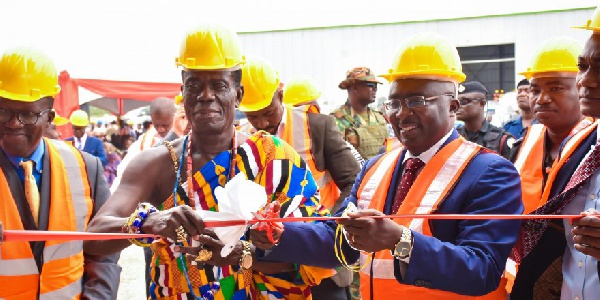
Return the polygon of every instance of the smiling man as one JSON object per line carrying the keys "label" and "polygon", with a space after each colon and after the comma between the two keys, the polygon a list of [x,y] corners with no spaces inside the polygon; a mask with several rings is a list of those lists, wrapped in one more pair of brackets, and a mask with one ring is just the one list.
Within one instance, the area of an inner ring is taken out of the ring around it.
{"label": "smiling man", "polygon": [[[3,228],[7,230],[50,231],[85,231],[89,221],[108,198],[109,191],[104,178],[104,172],[99,160],[93,156],[78,150],[63,141],[41,137],[56,115],[52,109],[55,95],[59,92],[58,75],[52,61],[41,52],[27,48],[17,48],[6,51],[0,59],[0,155],[0,242]],[[0,299],[115,299],[119,282],[120,268],[117,264],[118,254],[107,256],[95,256],[82,252],[82,241],[45,241],[0,243]]]}
{"label": "smiling man", "polygon": [[[361,250],[360,264],[369,263],[368,256],[374,259],[360,271],[362,296],[376,299],[463,299],[467,296],[479,296],[491,293],[488,299],[506,299],[504,287],[498,288],[507,258],[517,238],[520,222],[512,220],[464,220],[374,219],[369,217],[387,214],[520,214],[522,210],[519,177],[512,164],[498,155],[464,139],[454,130],[451,116],[460,108],[456,96],[458,83],[465,79],[457,49],[444,38],[435,34],[420,34],[410,38],[400,49],[389,73],[383,76],[391,82],[389,98],[385,105],[389,121],[404,147],[371,159],[363,168],[346,203],[354,203],[360,211],[348,214],[350,219],[338,221],[346,231],[346,239],[351,246]],[[357,257],[347,248],[343,251],[349,256]]]}
{"label": "smiling man", "polygon": [[[206,230],[202,219],[196,211],[219,211],[219,203],[214,191],[223,186],[237,174],[264,187],[269,202],[280,202],[283,215],[296,199],[298,207],[290,212],[297,216],[319,216],[326,213],[319,209],[317,186],[306,164],[292,148],[277,137],[260,132],[248,136],[234,129],[234,113],[244,94],[241,69],[244,62],[239,37],[233,31],[215,24],[203,24],[187,33],[181,44],[180,54],[176,61],[181,70],[183,103],[191,128],[189,134],[172,142],[140,152],[126,169],[119,185],[89,228],[93,232],[112,232],[151,233],[163,237],[153,242],[147,239],[87,241],[84,248],[99,254],[118,252],[132,243],[153,249],[150,295],[153,299],[194,299],[205,298],[226,299],[311,299],[311,288],[324,278],[333,275],[331,268],[336,267],[334,251],[323,253],[320,242],[308,243],[302,238],[309,232],[314,241],[326,240],[331,237],[328,231],[317,232],[311,227],[324,228],[310,223],[286,223],[281,234],[276,233],[269,239],[264,231],[250,229],[227,256],[221,257],[221,251],[225,245],[211,230]],[[193,240],[201,242],[200,246],[191,246]],[[321,267],[307,266],[312,263]]]}

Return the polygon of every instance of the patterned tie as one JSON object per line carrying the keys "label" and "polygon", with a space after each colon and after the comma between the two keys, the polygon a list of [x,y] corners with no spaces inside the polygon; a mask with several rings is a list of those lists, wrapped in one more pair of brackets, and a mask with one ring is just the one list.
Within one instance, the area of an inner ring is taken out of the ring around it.
{"label": "patterned tie", "polygon": [[[557,215],[561,213],[564,208],[568,205],[577,194],[579,190],[592,176],[600,167],[600,143],[597,143],[590,154],[578,167],[562,192],[558,195],[549,200],[546,204],[529,214],[536,215],[541,215],[548,214]],[[519,263],[533,248],[537,243],[541,237],[549,223],[549,219],[530,219],[523,221],[521,230],[518,241],[511,253],[511,258]]]}
{"label": "patterned tie", "polygon": [[77,146],[78,144],[77,148],[80,150],[82,150],[83,146],[82,143],[81,138],[77,138]]}
{"label": "patterned tie", "polygon": [[397,188],[392,208],[392,214],[396,213],[407,195],[414,181],[416,176],[416,172],[426,164],[418,158],[409,158],[406,162],[404,170],[400,183]]}
{"label": "patterned tie", "polygon": [[31,160],[20,162],[20,166],[23,168],[25,176],[24,181],[24,189],[26,198],[29,204],[30,209],[34,219],[36,226],[38,226],[38,216],[39,212],[40,198],[38,189],[37,184],[32,172],[33,166],[33,162]]}

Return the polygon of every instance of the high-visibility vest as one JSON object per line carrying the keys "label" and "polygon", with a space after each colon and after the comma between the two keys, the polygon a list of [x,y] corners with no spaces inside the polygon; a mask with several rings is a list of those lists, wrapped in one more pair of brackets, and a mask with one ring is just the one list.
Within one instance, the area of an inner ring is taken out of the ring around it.
{"label": "high-visibility vest", "polygon": [[[554,160],[547,177],[545,186],[542,188],[545,135],[547,128],[541,124],[533,124],[528,130],[525,136],[515,162],[515,167],[519,172],[521,180],[524,209],[523,214],[528,214],[542,206],[548,201],[553,183],[560,169],[578,147],[594,130],[598,125],[598,121],[590,117],[586,117],[581,121],[572,129],[563,146],[558,157]],[[511,292],[518,271],[519,265],[514,260],[508,259],[504,276],[507,278],[506,287],[507,292]]]}
{"label": "high-visibility vest", "polygon": [[292,146],[300,156],[307,164],[319,188],[320,199],[320,203],[328,209],[332,208],[340,196],[340,191],[327,170],[318,170],[316,166],[316,162],[312,152],[312,144],[310,128],[308,122],[308,114],[312,113],[310,104],[305,106],[294,107],[286,106],[286,120],[283,132],[279,133],[282,139]]}
{"label": "high-visibility vest", "polygon": [[[481,151],[481,146],[467,141],[460,137],[442,148],[425,166],[415,181],[397,212],[391,213],[406,214],[428,214],[436,210],[458,181],[468,164]],[[361,283],[361,294],[365,296],[370,294],[370,277],[373,276],[374,299],[491,299],[506,300],[506,293],[503,287],[482,297],[473,297],[440,290],[404,284],[397,281],[394,274],[394,260],[389,250],[384,250],[376,253],[372,262],[373,274],[370,274],[370,267],[366,266],[360,273]],[[382,156],[366,173],[360,185],[357,193],[358,199],[357,208],[362,209],[370,208],[383,211],[394,170],[403,149],[397,149]],[[393,219],[399,224],[425,235],[432,236],[429,224],[422,219]],[[367,261],[368,253],[361,252],[360,259],[363,264]]]}
{"label": "high-visibility vest", "polygon": [[401,147],[402,147],[402,143],[395,137],[387,137],[384,143],[385,151],[386,152],[390,152]]}
{"label": "high-visibility vest", "polygon": [[[543,176],[543,166],[545,141],[545,137],[547,129],[543,124],[535,124],[530,127],[525,136],[514,164],[520,175],[522,184],[522,195],[524,207],[524,214],[528,214],[543,205],[549,199],[543,199],[542,195],[544,192],[542,188]],[[571,137],[578,135],[575,139],[571,138],[570,143],[563,148],[560,155],[554,162],[549,174],[555,165],[562,165],[570,156],[572,152],[583,139],[577,133],[588,128],[587,133],[591,132],[588,127],[593,124],[595,120],[588,116],[578,123],[571,131],[569,135]],[[556,178],[548,176],[546,186],[551,186],[554,178]],[[548,196],[550,191],[545,192]]]}
{"label": "high-visibility vest", "polygon": [[[79,299],[82,291],[82,279],[84,270],[83,241],[46,241],[43,253],[43,266],[40,274],[29,243],[25,242],[4,242],[0,247],[0,299],[15,300],[35,299],[39,294],[39,299]],[[85,231],[93,209],[93,203],[91,197],[91,189],[87,176],[84,160],[80,152],[63,141],[44,139],[48,150],[45,155],[49,155],[50,171],[50,201],[48,231]],[[7,182],[5,174],[0,169],[0,220],[3,224],[5,229],[16,230],[24,230],[16,204]]]}

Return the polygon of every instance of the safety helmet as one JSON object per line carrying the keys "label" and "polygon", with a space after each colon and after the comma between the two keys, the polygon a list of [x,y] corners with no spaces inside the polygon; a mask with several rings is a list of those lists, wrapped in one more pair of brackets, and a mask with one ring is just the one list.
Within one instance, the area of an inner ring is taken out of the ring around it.
{"label": "safety helmet", "polygon": [[248,57],[242,69],[242,84],[244,88],[244,94],[238,109],[243,112],[252,112],[260,110],[270,105],[274,94],[277,90],[279,86],[280,80],[279,74],[270,63],[263,58],[259,57]]}
{"label": "safety helmet", "polygon": [[443,81],[451,81],[456,83],[460,83],[466,79],[466,75],[462,71],[462,67],[457,49],[446,38],[434,33],[422,33],[410,37],[400,48],[397,53],[392,65],[387,74],[381,75],[390,82],[398,79],[411,78],[416,78],[433,79]]}
{"label": "safety helmet", "polygon": [[89,120],[88,116],[86,112],[82,110],[75,110],[70,116],[69,120],[73,126],[81,127],[85,127],[89,125]]}
{"label": "safety helmet", "polygon": [[235,67],[243,63],[244,59],[241,48],[241,44],[238,35],[234,32],[227,28],[219,25],[206,23],[188,32],[181,44],[179,57],[176,58],[176,65],[191,70],[212,70],[227,69]]}
{"label": "safety helmet", "polygon": [[321,92],[318,90],[314,81],[312,78],[306,75],[296,75],[289,79],[284,86],[283,91],[283,103],[293,106],[299,104],[310,102],[316,100],[321,96]]}
{"label": "safety helmet", "polygon": [[34,102],[42,98],[49,96],[54,96],[60,92],[60,87],[58,84],[58,74],[54,65],[51,59],[40,51],[30,48],[21,47],[9,50],[2,54],[0,61],[0,97],[12,100],[26,102]]}
{"label": "safety helmet", "polygon": [[533,77],[543,77],[550,72],[553,76],[557,73],[563,73],[575,75],[578,71],[578,57],[581,53],[583,49],[582,45],[575,39],[568,37],[557,37],[544,41],[535,51],[527,71],[519,73],[529,79]]}
{"label": "safety helmet", "polygon": [[595,32],[596,33],[600,33],[600,6],[598,6],[595,10],[593,14],[592,18],[587,21],[586,25],[574,26],[572,27],[575,28],[580,29],[591,30]]}
{"label": "safety helmet", "polygon": [[176,105],[180,105],[183,101],[183,95],[182,97],[181,92],[179,95],[175,96],[174,100],[175,104]]}
{"label": "safety helmet", "polygon": [[53,121],[56,126],[61,126],[65,125],[69,123],[69,119],[68,119],[57,114],[55,114]]}

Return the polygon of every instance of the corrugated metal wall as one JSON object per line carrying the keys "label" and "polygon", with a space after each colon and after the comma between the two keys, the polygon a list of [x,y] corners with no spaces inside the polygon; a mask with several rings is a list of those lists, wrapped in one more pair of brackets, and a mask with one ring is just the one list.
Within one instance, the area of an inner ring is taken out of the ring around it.
{"label": "corrugated metal wall", "polygon": [[[585,42],[590,33],[586,31],[571,29],[570,26],[584,24],[592,15],[593,9],[523,15],[506,16],[399,24],[331,28],[274,32],[248,33],[241,34],[245,52],[249,55],[259,55],[269,59],[280,72],[283,81],[295,74],[301,73],[314,77],[323,91],[321,102],[326,101],[336,106],[346,101],[346,92],[337,88],[338,83],[344,78],[346,70],[354,66],[365,65],[370,67],[379,75],[388,69],[399,44],[409,36],[416,33],[430,31],[444,35],[458,46],[468,46],[515,43],[516,72],[526,69],[532,53],[539,44],[550,37],[566,35]],[[389,87],[385,84],[378,90],[378,96],[386,96]]]}

